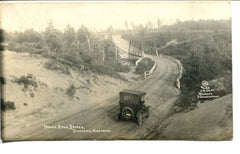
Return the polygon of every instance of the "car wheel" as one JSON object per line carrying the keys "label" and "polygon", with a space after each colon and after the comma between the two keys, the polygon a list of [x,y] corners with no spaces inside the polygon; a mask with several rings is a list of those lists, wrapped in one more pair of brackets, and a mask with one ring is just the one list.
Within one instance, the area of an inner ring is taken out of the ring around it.
{"label": "car wheel", "polygon": [[143,121],[143,114],[141,113],[138,114],[137,123],[138,125],[142,125]]}
{"label": "car wheel", "polygon": [[122,113],[121,117],[123,117],[123,118],[128,120],[131,119],[134,113],[134,111],[129,107],[124,107],[122,111]]}

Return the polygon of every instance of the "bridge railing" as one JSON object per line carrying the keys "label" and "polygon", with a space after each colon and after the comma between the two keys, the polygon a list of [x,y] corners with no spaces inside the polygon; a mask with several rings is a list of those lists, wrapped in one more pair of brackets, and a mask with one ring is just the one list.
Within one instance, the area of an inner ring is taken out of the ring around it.
{"label": "bridge railing", "polygon": [[146,78],[152,74],[156,68],[157,65],[155,60],[154,59],[154,64],[152,68],[148,71],[145,71],[144,74],[145,79]]}
{"label": "bridge railing", "polygon": [[136,67],[138,64],[138,63],[145,57],[142,57],[138,59],[135,63]]}

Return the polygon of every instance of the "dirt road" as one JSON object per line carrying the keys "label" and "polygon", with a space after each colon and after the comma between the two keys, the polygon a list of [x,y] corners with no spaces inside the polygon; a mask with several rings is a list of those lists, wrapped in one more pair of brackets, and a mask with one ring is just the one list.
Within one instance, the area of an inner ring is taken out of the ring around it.
{"label": "dirt road", "polygon": [[[52,118],[55,119],[45,123],[42,123],[34,127],[28,128],[22,128],[21,133],[15,134],[8,138],[8,140],[84,140],[95,139],[100,140],[123,139],[143,139],[152,131],[158,128],[161,123],[167,116],[171,107],[178,96],[178,91],[174,84],[179,74],[178,65],[171,60],[162,57],[153,57],[157,63],[157,67],[154,73],[149,77],[141,82],[137,85],[132,85],[129,89],[141,90],[147,92],[146,100],[146,104],[151,106],[150,111],[150,117],[140,126],[131,121],[125,121],[117,122],[115,121],[116,117],[119,112],[118,99],[118,95],[109,99],[97,103],[80,112],[73,113],[67,116],[59,118]],[[118,38],[120,43],[124,44],[121,40],[121,38]]]}

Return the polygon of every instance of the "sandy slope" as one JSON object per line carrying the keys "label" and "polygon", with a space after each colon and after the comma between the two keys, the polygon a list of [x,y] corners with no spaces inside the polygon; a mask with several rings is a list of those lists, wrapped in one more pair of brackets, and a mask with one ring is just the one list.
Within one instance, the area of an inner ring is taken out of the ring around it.
{"label": "sandy slope", "polygon": [[[27,129],[42,125],[41,123],[48,121],[52,119],[66,116],[75,112],[79,112],[87,108],[92,105],[95,105],[110,97],[117,95],[120,90],[126,87],[129,83],[125,81],[106,76],[102,76],[91,73],[80,73],[70,69],[71,74],[67,75],[46,69],[43,64],[49,60],[37,55],[30,55],[27,53],[18,53],[10,51],[4,51],[3,56],[4,71],[4,76],[6,79],[6,83],[3,88],[5,101],[11,101],[15,102],[16,110],[3,112],[3,137],[7,138],[13,134],[25,131]],[[27,90],[23,92],[23,86],[13,82],[14,78],[18,78],[28,73],[32,74],[38,84],[37,88],[29,86]],[[73,98],[68,97],[65,90],[70,87],[71,84],[74,84],[76,88],[76,92]],[[32,92],[35,96],[30,96]]]}
{"label": "sandy slope", "polygon": [[166,130],[162,134],[163,136],[167,136],[167,138],[172,139],[186,139],[195,140],[193,139],[202,140],[227,140],[232,139],[233,128],[232,123],[232,95],[227,95],[227,96],[203,103],[204,104],[198,103],[198,109],[177,116],[172,119],[169,125]]}
{"label": "sandy slope", "polygon": [[233,130],[232,107],[232,95],[231,94],[211,101],[207,101],[203,103],[198,103],[198,108],[194,110],[190,111],[186,113],[177,114],[173,116],[169,117],[161,124],[159,128],[152,132],[146,139],[159,139],[157,138],[172,140],[231,140],[233,136]]}

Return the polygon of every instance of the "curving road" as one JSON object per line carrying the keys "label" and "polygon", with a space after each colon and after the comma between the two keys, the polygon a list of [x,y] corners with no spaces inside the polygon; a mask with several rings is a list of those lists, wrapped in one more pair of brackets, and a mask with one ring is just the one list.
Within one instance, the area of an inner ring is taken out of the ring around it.
{"label": "curving road", "polygon": [[[162,121],[167,117],[168,113],[174,102],[178,97],[178,91],[174,84],[176,79],[179,74],[178,65],[171,60],[161,57],[152,56],[156,61],[157,67],[153,74],[138,85],[133,86],[128,88],[133,89],[141,90],[147,92],[146,101],[147,105],[151,105],[150,112],[150,117],[144,122],[142,126],[138,126],[135,122],[127,121],[116,122],[115,119],[119,111],[118,100],[118,96],[105,100],[101,103],[97,103],[100,105],[92,106],[85,110],[53,121],[45,124],[45,129],[43,125],[30,131],[25,131],[20,134],[15,135],[13,138],[24,140],[84,140],[95,139],[100,140],[123,139],[143,139],[149,134],[155,130],[157,130]],[[127,42],[121,39],[121,37],[115,37],[118,46],[125,46],[122,49],[127,46]],[[77,127],[75,133],[72,129],[68,129],[70,124]]]}

